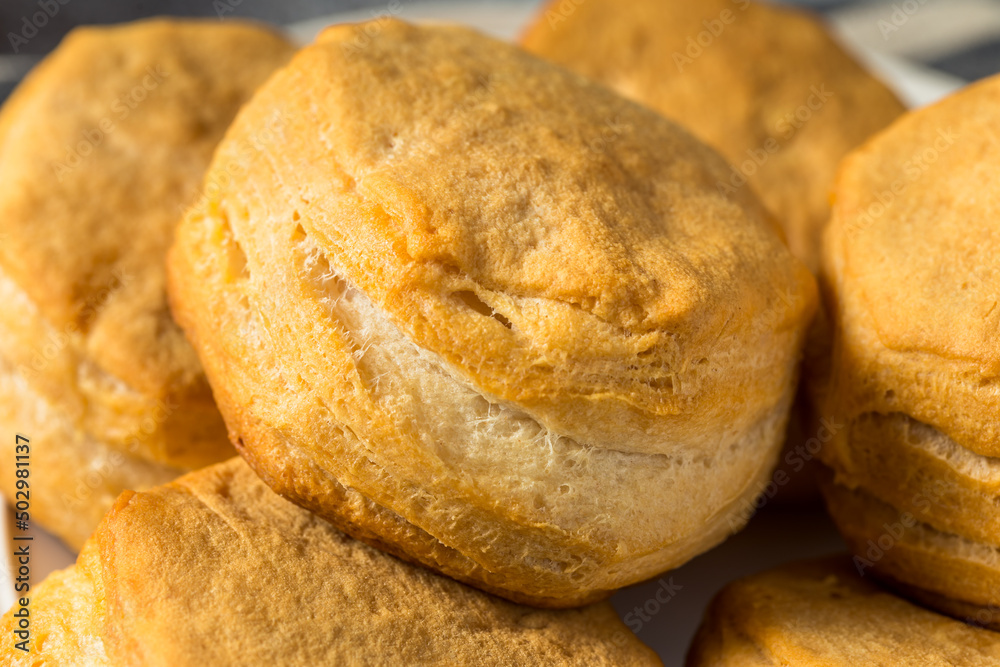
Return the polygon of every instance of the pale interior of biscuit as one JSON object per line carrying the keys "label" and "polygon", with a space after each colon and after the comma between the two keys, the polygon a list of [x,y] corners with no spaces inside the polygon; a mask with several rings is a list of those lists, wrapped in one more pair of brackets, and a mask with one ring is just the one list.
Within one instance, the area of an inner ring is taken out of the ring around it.
{"label": "pale interior of biscuit", "polygon": [[[334,321],[343,326],[354,347],[357,367],[373,400],[392,416],[400,430],[409,430],[408,424],[419,423],[418,436],[426,450],[431,452],[448,468],[475,482],[477,495],[499,498],[523,520],[555,524],[561,530],[585,535],[596,543],[617,544],[617,549],[628,549],[617,532],[616,524],[638,524],[654,531],[662,542],[669,544],[685,539],[666,512],[648,512],[649,504],[636,503],[631,488],[646,488],[651,496],[667,490],[688,521],[711,523],[713,513],[738,501],[760,469],[748,466],[748,460],[757,457],[760,440],[781,418],[771,415],[742,439],[720,432],[721,445],[716,452],[689,451],[680,443],[662,445],[671,454],[643,454],[584,444],[549,429],[523,410],[484,394],[438,357],[410,341],[366,295],[349,284],[310,237],[303,235],[300,244],[306,276],[318,286],[318,296]],[[728,479],[742,479],[742,483],[725,489],[704,484],[705,469],[711,469]],[[657,557],[671,563],[679,554],[662,554]],[[597,471],[611,471],[622,479],[609,479]],[[619,568],[610,564],[605,574],[615,576]]]}
{"label": "pale interior of biscuit", "polygon": [[[286,349],[270,348],[274,316],[261,316],[271,298],[257,281],[263,273],[273,294],[290,294],[302,288],[326,317],[309,336],[337,336],[352,350],[352,362],[372,402],[404,432],[415,433],[443,475],[427,490],[405,492],[421,496],[415,508],[349,472],[356,456],[378,467],[377,478],[399,477],[407,485],[429,474],[404,456],[388,460],[378,447],[349,432],[347,461],[338,459],[320,443],[281,437],[293,457],[317,458],[339,482],[461,552],[489,572],[498,570],[497,555],[507,552],[524,566],[566,573],[580,586],[618,587],[682,563],[742,527],[753,511],[750,503],[762,489],[779,448],[792,390],[757,424],[744,433],[721,431],[713,436],[714,452],[663,443],[668,454],[639,454],[583,444],[547,429],[521,409],[484,394],[436,355],[412,343],[364,293],[352,286],[301,226],[289,225],[291,244],[267,243],[267,249],[279,256],[265,260],[269,268],[253,271],[228,224],[223,223],[224,257],[235,296],[229,301],[240,337],[268,358],[269,373],[290,374],[309,391],[306,375],[290,370]],[[601,560],[583,562],[573,547],[561,553],[509,537],[501,544],[497,527],[489,527],[498,514],[504,520],[553,532],[569,543],[582,544]],[[472,544],[457,540],[454,529],[469,507],[487,507]],[[324,419],[341,431],[357,418],[336,404],[327,404]],[[726,484],[705,484],[705,470],[730,481]],[[279,287],[285,280],[297,286],[286,291]],[[761,442],[772,443],[762,455]],[[637,488],[645,501],[636,503]]]}
{"label": "pale interior of biscuit", "polygon": [[[727,478],[738,478],[743,459],[757,444],[753,437],[737,440],[713,454],[686,451],[681,444],[663,446],[672,454],[642,454],[583,444],[549,429],[515,405],[502,402],[479,391],[435,354],[412,343],[366,295],[349,284],[308,236],[303,235],[300,245],[305,273],[316,284],[318,300],[327,308],[332,320],[342,325],[354,349],[355,363],[373,400],[392,416],[399,430],[408,430],[413,422],[421,425],[415,432],[424,447],[449,467],[476,481],[484,495],[502,498],[532,514],[547,516],[565,530],[594,529],[594,514],[580,511],[579,503],[590,497],[601,504],[600,513],[619,517],[626,523],[642,519],[643,511],[628,495],[614,492],[618,485],[601,478],[599,490],[590,469],[604,466],[623,475],[643,474],[644,480],[629,479],[629,483],[653,489],[669,480],[673,492],[683,497],[698,495],[704,484],[699,469],[721,469]],[[494,473],[501,465],[512,473],[498,478]],[[710,505],[725,504],[733,499],[713,498]],[[598,538],[612,540],[612,533]],[[590,495],[600,491],[600,498]]]}
{"label": "pale interior of biscuit", "polygon": [[945,462],[958,473],[986,484],[1000,486],[1000,458],[983,456],[961,446],[946,435],[933,427],[904,416],[907,421],[906,428],[910,431],[906,441],[914,447],[925,451],[929,454]]}

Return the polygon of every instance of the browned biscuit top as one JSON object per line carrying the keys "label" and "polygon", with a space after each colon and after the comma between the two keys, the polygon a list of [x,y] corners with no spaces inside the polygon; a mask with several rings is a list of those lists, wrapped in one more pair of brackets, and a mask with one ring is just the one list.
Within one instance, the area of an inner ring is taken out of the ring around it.
{"label": "browned biscuit top", "polygon": [[85,333],[85,353],[98,368],[144,394],[160,397],[197,383],[202,374],[196,356],[171,318],[166,300],[164,257],[183,209],[194,201],[213,150],[241,104],[293,49],[282,37],[249,24],[152,20],[121,27],[78,29],[27,78],[4,107],[0,120],[0,227],[0,265],[30,297],[43,317],[56,327]]}
{"label": "browned biscuit top", "polygon": [[977,364],[985,379],[1000,377],[1000,226],[995,215],[1000,199],[1000,189],[992,166],[1000,157],[1000,127],[996,114],[1000,101],[1000,79],[994,78],[964,91],[927,110],[910,115],[847,160],[836,190],[838,197],[832,233],[843,251],[836,268],[842,279],[860,292],[858,305],[869,311],[879,339],[887,348],[901,352],[920,353]]}
{"label": "browned biscuit top", "polygon": [[799,667],[853,667],[857,665],[897,665],[911,667],[965,665],[969,667],[995,665],[1000,659],[1000,634],[971,626],[924,609],[895,596],[856,574],[848,558],[842,557],[788,565],[732,583],[718,595],[710,607],[688,658],[689,667],[713,666],[792,665]]}
{"label": "browned biscuit top", "polygon": [[[772,465],[792,396],[805,325],[814,308],[815,286],[807,269],[792,256],[753,193],[720,194],[713,183],[727,167],[715,153],[671,122],[582,77],[464,28],[381,22],[331,28],[267,83],[243,110],[217,153],[208,179],[222,182],[181,222],[170,258],[171,295],[178,318],[200,351],[227,424],[247,459],[272,487],[363,539],[515,600],[557,606],[580,604],[679,564],[717,543],[746,519],[737,509]],[[277,139],[258,152],[241,151],[241,143],[278,118]]]}
{"label": "browned biscuit top", "polygon": [[735,166],[716,185],[728,189],[741,189],[748,180],[784,225],[793,251],[814,269],[818,267],[821,230],[829,215],[829,194],[839,160],[873,133],[881,129],[905,110],[894,94],[856,63],[816,20],[806,14],[747,0],[632,0],[626,4],[605,0],[570,3],[552,0],[521,40],[526,49],[588,76],[668,116],[717,149]]}
{"label": "browned biscuit top", "polygon": [[987,458],[1000,455],[1000,307],[1000,228],[995,213],[1000,203],[1000,190],[992,164],[1000,158],[996,109],[1000,103],[1000,78],[993,78],[975,85],[935,105],[906,116],[845,160],[836,187],[837,198],[823,256],[837,318],[837,338],[827,410],[850,419],[866,412],[901,413],[944,433],[959,445]]}
{"label": "browned biscuit top", "polygon": [[[76,566],[47,578],[32,597],[32,657],[50,664],[126,665],[186,666],[191,665],[477,664],[488,665],[534,664],[651,666],[663,664],[620,621],[608,603],[565,612],[542,611],[512,604],[413,566],[354,541],[314,515],[278,497],[263,484],[241,459],[232,459],[144,493],[124,493],[81,554]],[[12,642],[5,642],[0,661],[18,654]],[[1,622],[8,637],[16,622],[9,612]]]}
{"label": "browned biscuit top", "polygon": [[388,21],[365,47],[355,47],[355,26],[332,27],[275,79],[233,127],[246,135],[272,117],[284,118],[280,144],[249,161],[240,158],[237,141],[222,146],[217,162],[245,165],[248,173],[225,192],[235,202],[239,186],[266,199],[272,216],[297,220],[303,234],[315,239],[341,277],[367,294],[419,345],[435,352],[492,396],[525,406],[547,425],[587,442],[610,443],[630,451],[654,451],[663,441],[657,420],[675,418],[683,426],[741,403],[748,423],[770,408],[784,390],[785,369],[780,362],[734,384],[717,362],[740,354],[783,355],[789,351],[769,348],[762,332],[793,336],[813,310],[814,288],[804,267],[793,259],[750,192],[721,196],[714,185],[727,168],[716,155],[671,123],[596,86],[510,48],[453,27],[426,30]]}

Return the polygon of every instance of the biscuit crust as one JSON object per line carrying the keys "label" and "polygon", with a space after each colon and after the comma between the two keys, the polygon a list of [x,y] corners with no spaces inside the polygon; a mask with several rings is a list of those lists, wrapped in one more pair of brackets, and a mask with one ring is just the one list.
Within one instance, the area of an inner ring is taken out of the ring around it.
{"label": "biscuit crust", "polygon": [[908,115],[845,160],[838,182],[836,203],[824,253],[824,282],[834,316],[834,355],[828,367],[813,381],[825,412],[847,423],[821,454],[836,473],[836,485],[828,487],[828,504],[848,540],[862,547],[884,533],[880,523],[853,514],[847,507],[890,518],[911,514],[921,525],[875,567],[884,577],[955,600],[950,609],[964,604],[1000,608],[1000,559],[1000,513],[995,502],[1000,492],[1000,350],[997,333],[1000,328],[1000,232],[994,215],[1000,196],[990,164],[1000,157],[1000,147],[994,139],[1000,80],[995,78],[973,86],[932,107]]}
{"label": "biscuit crust", "polygon": [[626,8],[612,0],[588,0],[568,8],[563,0],[552,0],[522,36],[522,45],[530,51],[594,79],[680,123],[723,154],[734,168],[717,183],[722,187],[740,189],[747,181],[783,224],[792,251],[815,271],[819,267],[821,233],[830,215],[830,194],[837,164],[850,151],[905,112],[895,95],[847,54],[820,22],[806,13],[747,0],[631,0]]}
{"label": "biscuit crust", "polygon": [[3,107],[0,121],[0,290],[6,306],[0,314],[0,352],[73,427],[102,442],[154,463],[189,468],[221,460],[232,454],[196,354],[170,316],[166,297],[165,256],[183,209],[195,201],[213,150],[240,106],[274,69],[291,57],[293,46],[272,31],[244,23],[154,20],[114,27],[77,29],[26,78]]}
{"label": "biscuit crust", "polygon": [[896,665],[905,667],[966,665],[970,667],[993,665],[1000,661],[1000,635],[942,616],[897,597],[859,576],[847,557],[839,557],[784,566],[731,583],[714,599],[688,656],[688,667],[761,666],[830,667],[864,665]]}
{"label": "biscuit crust", "polygon": [[881,501],[863,489],[850,490],[842,485],[827,483],[822,486],[830,513],[857,558],[858,565],[907,597],[964,621],[1000,630],[1000,609],[996,601],[996,591],[1000,584],[1000,560],[995,547],[966,538],[960,535],[939,530],[919,520],[919,515],[911,514]]}
{"label": "biscuit crust", "polygon": [[[814,309],[815,288],[808,270],[791,256],[766,213],[749,192],[725,198],[712,185],[726,168],[721,158],[670,122],[584,79],[466,29],[384,23],[330,28],[270,82],[242,112],[216,157],[216,169],[235,160],[240,175],[184,219],[170,258],[171,294],[176,315],[199,351],[235,444],[263,478],[279,491],[362,539],[511,599],[547,606],[579,605],[684,562],[743,525],[733,508],[758,491],[775,460],[791,399],[804,328]],[[235,143],[275,116],[285,118],[278,149],[242,158]],[[609,119],[619,134],[595,150]]]}
{"label": "biscuit crust", "polygon": [[[516,605],[407,564],[345,536],[323,520],[272,493],[240,458],[234,458],[144,493],[124,492],[83,550],[75,566],[49,576],[32,595],[32,658],[50,664],[183,666],[246,664],[317,665],[424,664],[656,666],[662,662],[626,628],[608,603],[567,611],[541,611]],[[0,622],[7,635],[16,625],[11,611]],[[13,642],[5,642],[0,660],[16,657]]]}
{"label": "biscuit crust", "polygon": [[16,459],[16,433],[30,440],[30,481],[31,519],[57,536],[72,549],[79,550],[123,489],[143,490],[171,481],[181,474],[182,470],[150,461],[102,442],[77,429],[7,362],[0,358],[0,428],[5,435],[0,444],[4,465],[0,470],[0,489],[8,499],[15,499],[17,479],[11,466]]}

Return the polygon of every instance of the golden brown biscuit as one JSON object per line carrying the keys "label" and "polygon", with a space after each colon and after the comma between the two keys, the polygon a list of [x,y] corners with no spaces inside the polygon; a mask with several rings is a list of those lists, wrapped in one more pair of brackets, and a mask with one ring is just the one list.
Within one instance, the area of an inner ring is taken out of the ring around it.
{"label": "golden brown biscuit", "polygon": [[[233,454],[196,355],[169,314],[165,290],[165,254],[184,207],[194,202],[213,151],[240,105],[294,51],[287,41],[268,30],[250,24],[154,20],[113,28],[77,29],[25,79],[0,112],[0,303],[0,356],[6,360],[3,383],[28,382],[4,409],[5,425],[34,439],[37,453],[50,463],[36,490],[38,519],[73,546],[79,546],[122,488],[164,481],[167,471],[204,465]],[[57,500],[82,479],[85,465],[104,465],[109,457],[123,461],[95,485],[101,488],[76,508]],[[0,461],[1,484],[8,495],[13,481],[9,456]]]}
{"label": "golden brown biscuit", "polygon": [[[932,107],[910,114],[846,159],[836,188],[837,199],[825,249],[824,268],[834,322],[834,355],[827,373],[816,382],[825,414],[836,415],[845,426],[824,450],[823,458],[836,471],[836,486],[828,487],[828,504],[843,533],[875,572],[902,585],[923,589],[926,598],[949,598],[985,611],[1000,608],[1000,508],[996,505],[1000,490],[1000,347],[1000,234],[995,214],[1000,196],[990,164],[1000,158],[996,109],[1000,107],[1000,78],[976,85]],[[902,536],[886,528],[907,522]]]}
{"label": "golden brown biscuit", "polygon": [[3,312],[3,352],[29,380],[80,427],[111,444],[123,445],[148,417],[166,405],[170,414],[143,445],[142,454],[153,461],[198,466],[226,455],[217,436],[223,431],[195,355],[170,317],[166,301],[164,258],[175,224],[186,206],[194,201],[213,150],[239,107],[275,68],[291,57],[292,46],[271,31],[248,24],[154,20],[119,27],[78,29],[16,89],[0,116],[0,230],[4,235],[0,256],[5,291],[23,291],[24,307]]}
{"label": "golden brown biscuit", "polygon": [[1000,556],[995,546],[936,529],[920,520],[919,513],[899,510],[861,489],[849,490],[842,485],[826,483],[823,488],[831,514],[855,555],[854,563],[859,572],[875,574],[886,583],[906,596],[965,621],[1000,630],[1000,607],[996,602],[996,591],[1000,589]]}
{"label": "golden brown biscuit", "polygon": [[4,460],[2,488],[8,499],[15,500],[16,479],[13,468],[19,434],[27,438],[27,455],[30,490],[30,519],[57,535],[74,550],[80,548],[123,489],[144,489],[168,482],[183,473],[179,469],[146,460],[128,451],[110,447],[77,429],[0,357],[0,456]]}
{"label": "golden brown biscuit", "polygon": [[905,111],[892,92],[855,62],[816,20],[805,13],[744,0],[633,0],[626,5],[612,0],[590,0],[573,3],[551,0],[522,38],[524,48],[593,78],[679,122],[722,153],[734,167],[718,183],[723,189],[740,188],[748,181],[784,225],[792,251],[816,271],[819,263],[820,235],[830,213],[829,196],[838,162],[851,150]]}
{"label": "golden brown biscuit", "polygon": [[50,576],[32,595],[30,654],[15,648],[16,607],[3,617],[2,664],[140,665],[178,667],[189,665],[581,665],[634,666],[663,664],[620,621],[608,603],[567,611],[540,611],[512,604],[400,561],[349,538],[324,521],[271,492],[240,458],[236,458],[144,493],[124,492],[82,552],[75,566]]}
{"label": "golden brown biscuit", "polygon": [[855,667],[861,665],[889,665],[903,667],[976,667],[1000,663],[1000,634],[953,620],[899,599],[858,575],[847,558],[834,558],[788,565],[735,582],[722,591],[712,603],[688,657],[688,667],[736,666]]}
{"label": "golden brown biscuit", "polygon": [[[268,83],[238,117],[208,176],[231,164],[236,175],[182,222],[169,263],[174,310],[199,351],[234,440],[252,466],[274,489],[365,541],[511,599],[549,606],[578,605],[677,565],[721,541],[742,520],[732,517],[773,466],[792,396],[803,329],[814,308],[814,286],[808,270],[792,257],[750,192],[721,196],[713,183],[727,169],[722,159],[675,125],[589,81],[461,27],[417,28],[389,21],[329,29]],[[285,119],[274,147],[249,156],[238,152],[239,141],[276,115]],[[616,140],[594,150],[609,118],[619,123]]]}

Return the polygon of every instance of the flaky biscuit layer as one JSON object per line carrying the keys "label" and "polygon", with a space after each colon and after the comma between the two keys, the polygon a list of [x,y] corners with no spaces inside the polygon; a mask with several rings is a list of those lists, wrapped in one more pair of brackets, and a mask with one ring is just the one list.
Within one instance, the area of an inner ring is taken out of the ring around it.
{"label": "flaky biscuit layer", "polygon": [[194,202],[213,151],[239,107],[274,69],[291,57],[293,46],[273,32],[247,23],[152,20],[117,27],[77,29],[29,75],[3,106],[0,124],[0,290],[9,307],[0,314],[0,352],[76,428],[105,443],[127,451],[135,442],[134,434],[150,426],[154,431],[132,455],[169,466],[192,467],[227,458],[231,453],[197,357],[170,315],[166,300],[164,258],[176,225],[186,206]]}
{"label": "flaky biscuit layer", "polygon": [[688,667],[733,667],[794,665],[798,667],[853,667],[857,665],[898,665],[902,667],[945,667],[953,665],[984,666],[996,664],[1000,657],[1000,634],[973,627],[922,608],[897,597],[858,575],[846,557],[787,565],[731,583],[713,601],[688,657]]}
{"label": "flaky biscuit layer", "polygon": [[815,271],[819,265],[821,233],[830,216],[830,193],[839,161],[850,151],[905,112],[893,93],[847,54],[819,21],[801,11],[748,0],[632,0],[626,6],[611,0],[589,0],[578,4],[551,0],[523,35],[522,44],[530,51],[594,79],[680,123],[723,154],[734,167],[716,183],[720,188],[736,190],[751,186],[782,223],[793,251]]}
{"label": "flaky biscuit layer", "polygon": [[[107,445],[81,432],[42,396],[8,363],[0,357],[0,427],[5,436],[0,442],[0,488],[12,506],[16,500],[17,434],[24,436],[30,449],[25,467],[29,471],[30,519],[58,537],[74,550],[79,550],[120,493],[126,489],[143,490],[171,481],[181,474],[181,470],[149,461],[128,451]],[[137,433],[133,450],[138,448],[145,434]]]}
{"label": "flaky biscuit layer", "polygon": [[[388,21],[330,29],[269,83],[237,119],[208,179],[230,165],[232,176],[184,219],[171,258],[171,291],[176,314],[198,349],[237,447],[272,487],[363,539],[501,595],[550,607],[580,604],[684,562],[743,525],[738,506],[759,492],[781,442],[804,328],[814,308],[814,285],[749,192],[730,199],[714,190],[714,177],[726,169],[720,158],[673,124],[597,86],[512,48],[457,27],[418,28]],[[238,143],[274,118],[284,118],[275,146],[245,156]],[[591,143],[611,119],[620,134],[599,151]]]}
{"label": "flaky biscuit layer", "polygon": [[[82,552],[75,566],[49,576],[32,595],[30,660],[53,664],[182,666],[279,664],[293,666],[397,664],[568,665],[661,665],[657,657],[624,626],[608,603],[567,611],[541,611],[512,604],[398,560],[347,537],[322,520],[272,493],[243,461],[237,457],[144,493],[123,493]],[[2,664],[23,664],[26,656],[5,641],[0,656]],[[17,625],[11,609],[0,622],[7,637]]]}
{"label": "flaky biscuit layer", "polygon": [[824,250],[825,285],[833,315],[833,359],[813,380],[825,412],[846,423],[821,454],[836,474],[836,484],[828,488],[828,502],[845,536],[859,548],[880,537],[879,523],[871,517],[916,516],[921,526],[877,563],[877,570],[902,585],[929,591],[938,599],[953,598],[942,610],[999,605],[1000,510],[996,501],[1000,487],[1000,278],[1000,230],[995,213],[1000,201],[1000,191],[992,165],[1000,156],[995,112],[1000,105],[1000,79],[992,78],[975,85],[935,105],[908,115],[846,159],[838,180],[835,207]]}

